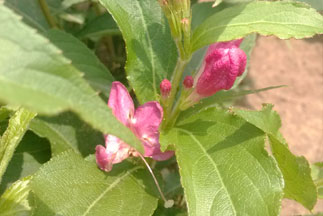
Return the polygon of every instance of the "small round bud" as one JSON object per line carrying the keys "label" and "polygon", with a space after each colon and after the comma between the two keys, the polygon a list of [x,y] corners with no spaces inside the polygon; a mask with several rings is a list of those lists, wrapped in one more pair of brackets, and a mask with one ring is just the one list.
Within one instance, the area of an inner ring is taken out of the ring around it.
{"label": "small round bud", "polygon": [[161,82],[160,87],[160,91],[162,96],[164,97],[168,97],[171,90],[171,82],[169,80],[165,79]]}
{"label": "small round bud", "polygon": [[186,89],[189,89],[193,87],[194,81],[192,76],[186,76],[184,79],[183,84]]}

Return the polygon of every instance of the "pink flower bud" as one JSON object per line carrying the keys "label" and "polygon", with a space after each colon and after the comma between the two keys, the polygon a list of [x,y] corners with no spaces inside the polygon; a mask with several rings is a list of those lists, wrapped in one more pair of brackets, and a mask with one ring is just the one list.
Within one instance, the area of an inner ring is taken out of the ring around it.
{"label": "pink flower bud", "polygon": [[160,87],[161,95],[164,97],[168,97],[171,90],[171,82],[169,80],[165,79],[161,82]]}
{"label": "pink flower bud", "polygon": [[239,46],[242,40],[241,39],[228,42],[221,43],[217,43],[210,46],[208,50],[202,67],[200,70],[199,75],[196,86],[196,90],[197,94],[201,97],[207,97],[212,95],[221,90],[229,90],[233,85],[237,77],[241,75],[244,71],[246,66],[246,61],[247,57],[243,50],[240,49]]}
{"label": "pink flower bud", "polygon": [[186,89],[189,89],[193,87],[194,81],[192,76],[186,76],[184,79],[183,84]]}

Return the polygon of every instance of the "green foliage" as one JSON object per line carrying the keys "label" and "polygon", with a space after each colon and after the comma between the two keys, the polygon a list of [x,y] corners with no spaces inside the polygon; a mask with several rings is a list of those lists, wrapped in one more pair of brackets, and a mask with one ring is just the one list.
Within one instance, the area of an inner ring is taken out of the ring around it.
{"label": "green foliage", "polygon": [[[149,159],[166,198],[175,200],[174,208],[166,209],[159,197],[151,175],[136,159],[128,159],[114,166],[110,173],[102,172],[96,165],[94,152],[96,144],[104,144],[103,134],[115,135],[143,153],[142,144],[133,133],[116,119],[106,104],[111,85],[115,79],[91,49],[113,48],[98,39],[105,35],[113,36],[114,42],[124,39],[127,53],[126,74],[130,85],[129,92],[136,94],[135,104],[153,100],[160,101],[159,86],[162,79],[172,79],[174,95],[179,94],[175,80],[180,81],[182,73],[194,75],[203,61],[207,45],[220,41],[225,41],[245,37],[241,47],[247,55],[250,63],[250,55],[256,40],[256,34],[273,35],[283,39],[292,38],[304,38],[323,33],[323,17],[305,4],[289,1],[255,1],[231,0],[215,1],[219,4],[212,9],[212,3],[195,4],[192,8],[192,28],[194,32],[191,42],[189,37],[176,42],[179,49],[184,46],[188,56],[193,55],[188,64],[183,56],[179,57],[166,20],[157,0],[99,0],[110,14],[103,14],[97,2],[81,0],[45,0],[56,23],[59,29],[52,30],[44,17],[50,15],[41,9],[38,0],[5,0],[0,3],[0,177],[0,194],[5,191],[0,198],[0,215],[64,216],[107,215],[172,215],[176,216],[239,215],[279,215],[282,197],[296,200],[310,210],[314,207],[317,197],[322,197],[322,163],[312,164],[312,173],[306,158],[293,156],[280,132],[281,120],[269,104],[260,111],[248,111],[236,109],[223,110],[219,108],[223,103],[241,96],[281,87],[277,86],[254,90],[239,91],[237,87],[247,73],[237,79],[233,89],[219,92],[176,116],[176,108],[166,112],[177,121],[174,127],[160,133],[161,150],[171,149],[176,151],[176,158],[156,163]],[[125,80],[122,69],[114,72],[118,80]],[[265,148],[266,137],[270,144],[272,155],[268,154]],[[185,20],[181,20],[181,28],[186,34]],[[180,64],[180,69],[174,69],[177,60]],[[176,104],[174,100],[163,109]],[[14,108],[3,107],[6,103]],[[177,10],[183,12],[188,8]]]}
{"label": "green foliage", "polygon": [[162,79],[166,78],[170,78],[176,63],[177,57],[176,47],[171,37],[170,31],[168,27],[167,22],[157,1],[145,0],[124,0],[120,1],[110,0],[101,0],[101,2],[108,10],[112,15],[118,25],[126,43],[127,53],[127,62],[126,67],[127,77],[140,103],[159,99],[159,85]]}
{"label": "green foliage", "polygon": [[41,165],[49,160],[51,156],[50,146],[47,140],[39,137],[33,133],[29,131],[27,131],[22,140],[17,147],[5,173],[2,179],[0,186],[0,194],[11,184],[16,181],[24,177],[34,174],[38,170]]}
{"label": "green foliage", "polygon": [[314,163],[311,167],[311,171],[312,169],[311,175],[317,187],[318,197],[319,199],[323,199],[323,162],[316,162],[318,163]]}
{"label": "green foliage", "polygon": [[10,118],[8,126],[6,130],[1,138],[0,143],[0,183],[4,174],[6,170],[10,160],[11,160],[15,150],[21,140],[28,128],[28,126],[30,122],[36,115],[36,113],[28,111],[28,110],[21,108],[20,109],[16,111],[14,115]]}
{"label": "green foliage", "polygon": [[122,164],[114,166],[113,170],[107,174],[99,170],[95,163],[86,161],[76,154],[71,151],[67,151],[55,157],[41,168],[35,175],[32,180],[31,185],[35,197],[42,201],[44,205],[54,213],[69,216],[75,215],[76,216],[94,215],[98,216],[103,215],[136,215],[140,216],[151,215],[157,207],[157,199],[155,196],[155,191],[149,188],[154,186],[151,177],[148,172],[139,166],[135,166],[128,162],[123,162]]}
{"label": "green foliage", "polygon": [[39,5],[38,0],[5,0],[5,5],[12,9],[15,12],[21,16],[22,16],[24,22],[30,25],[31,26],[36,28],[41,31],[45,31],[49,29],[49,25],[46,20],[43,14]]}
{"label": "green foliage", "polygon": [[103,134],[95,130],[88,125],[84,122],[79,119],[75,114],[68,112],[59,115],[55,117],[39,117],[33,120],[30,125],[30,129],[38,135],[38,136],[47,138],[50,142],[53,155],[55,155],[66,150],[72,149],[76,152],[80,153],[84,156],[94,153],[96,145],[100,144],[104,144]]}
{"label": "green foliage", "polygon": [[[81,76],[83,75],[72,65],[70,61],[63,56],[61,51],[54,46],[47,40],[43,37],[35,33],[32,29],[20,22],[18,17],[3,5],[0,5],[0,37],[0,53],[7,53],[0,56],[0,64],[4,66],[0,70],[0,100],[4,101],[11,104],[21,104],[41,113],[52,114],[58,113],[68,109],[76,112],[83,119],[94,127],[101,130],[101,132],[113,134],[119,137],[140,151],[144,150],[141,143],[130,130],[120,123],[113,115],[111,111],[101,99],[95,93]],[[20,61],[18,65],[10,62],[15,62],[16,56],[20,56]],[[19,29],[19,34],[15,32]]]}
{"label": "green foliage", "polygon": [[181,176],[181,180],[184,190],[187,202],[189,215],[278,215],[282,196],[283,180],[277,165],[273,159],[264,149],[264,141],[265,137],[263,132],[244,120],[222,110],[209,109],[179,122],[169,135],[168,140],[175,145],[177,158]]}
{"label": "green foliage", "polygon": [[245,70],[241,76],[237,77],[237,78],[232,88],[233,89],[235,88],[244,80],[248,73],[250,62],[250,57],[253,49],[256,44],[256,40],[257,36],[256,34],[252,34],[245,37],[244,38],[240,46],[241,49],[246,53],[247,57],[247,62]]}
{"label": "green foliage", "polygon": [[31,177],[30,176],[22,179],[14,183],[11,187],[6,190],[4,194],[0,197],[0,215],[7,216],[25,216],[30,215],[31,206],[29,205],[28,198],[27,200],[30,190],[30,189],[29,185]]}
{"label": "green foliage", "polygon": [[63,51],[64,56],[72,61],[72,65],[76,67],[80,72],[84,73],[84,78],[91,86],[95,90],[103,94],[107,98],[109,95],[111,84],[114,79],[108,70],[99,60],[92,51],[87,48],[84,44],[76,38],[69,34],[56,30],[51,30],[47,32],[47,36],[52,43],[57,47]]}
{"label": "green foliage", "polygon": [[298,39],[308,37],[312,37],[313,35],[323,33],[323,17],[313,9],[301,3],[293,2],[288,2],[278,1],[276,2],[260,1],[242,4],[231,7],[213,15],[208,18],[194,31],[193,40],[193,51],[212,43],[222,41],[227,41],[243,37],[251,33],[256,32],[263,35],[274,35],[282,39],[294,38]]}
{"label": "green foliage", "polygon": [[268,135],[272,152],[284,177],[285,184],[284,193],[284,197],[295,200],[300,203],[309,210],[313,209],[317,199],[317,194],[315,185],[311,177],[311,171],[307,160],[303,157],[297,157],[291,153],[286,142],[283,138],[279,131],[281,125],[281,121],[279,116],[276,112],[272,110],[273,105],[265,105],[261,111],[248,111],[235,109],[234,112],[243,118],[248,122],[254,125],[263,131]]}
{"label": "green foliage", "polygon": [[85,24],[85,25],[76,35],[80,38],[87,38],[96,39],[102,37],[100,36],[109,35],[119,35],[120,31],[117,25],[110,14],[106,13],[97,17]]}
{"label": "green foliage", "polygon": [[233,90],[225,91],[225,90],[217,92],[217,93],[210,97],[202,99],[198,104],[194,106],[183,112],[179,118],[182,119],[186,118],[203,110],[212,107],[217,107],[222,104],[226,102],[231,101],[243,96],[251,94],[255,94],[261,92],[275,89],[280,88],[285,86],[271,86],[273,87],[261,88],[263,89],[249,90],[238,90],[240,91]]}

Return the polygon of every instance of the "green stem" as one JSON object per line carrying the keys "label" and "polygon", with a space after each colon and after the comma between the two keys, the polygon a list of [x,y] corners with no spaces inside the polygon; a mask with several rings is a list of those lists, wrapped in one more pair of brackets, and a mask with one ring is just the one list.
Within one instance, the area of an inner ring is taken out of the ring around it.
{"label": "green stem", "polygon": [[46,0],[38,0],[39,4],[44,15],[47,21],[51,28],[58,28],[58,26],[54,18],[51,14],[48,6],[46,2]]}
{"label": "green stem", "polygon": [[165,129],[165,127],[171,119],[169,117],[171,114],[173,106],[175,102],[176,97],[181,79],[186,65],[189,62],[186,60],[182,60],[180,57],[177,62],[176,66],[174,70],[173,76],[171,80],[172,88],[170,94],[165,103],[165,118],[166,122],[163,124],[162,128]]}
{"label": "green stem", "polygon": [[21,140],[28,128],[28,126],[30,122],[36,115],[36,113],[31,112],[22,108],[21,108],[10,118],[8,126],[2,137],[0,141],[0,183],[2,178],[4,174],[17,146]]}

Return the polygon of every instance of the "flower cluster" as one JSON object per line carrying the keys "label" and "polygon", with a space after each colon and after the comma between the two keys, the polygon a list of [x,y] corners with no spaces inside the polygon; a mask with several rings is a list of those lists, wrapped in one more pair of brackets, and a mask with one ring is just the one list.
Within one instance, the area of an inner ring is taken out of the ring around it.
{"label": "flower cluster", "polygon": [[[196,103],[203,98],[210,96],[221,90],[228,90],[232,87],[237,77],[241,75],[244,71],[246,66],[246,55],[239,47],[242,39],[232,41],[217,43],[210,46],[207,51],[204,61],[199,71],[194,78],[191,76],[186,76],[183,82],[185,94],[185,98],[181,104],[181,109],[184,110]],[[145,151],[144,156],[153,158],[155,160],[166,160],[175,155],[173,151],[160,152],[159,139],[159,127],[163,118],[163,109],[158,102],[154,101],[146,103],[136,109],[132,100],[126,88],[119,82],[114,82],[113,81],[108,104],[116,118],[131,130],[142,142]],[[130,156],[138,156],[139,154],[136,150],[118,138],[112,135],[105,135],[105,148],[99,144],[96,148],[96,160],[99,167],[105,171],[111,171],[113,164],[119,163]],[[160,83],[161,97],[161,101],[166,101],[172,87],[170,81],[165,79]]]}

